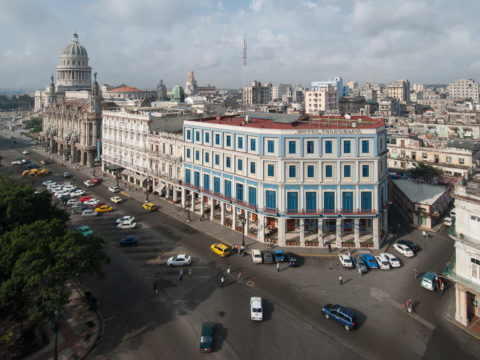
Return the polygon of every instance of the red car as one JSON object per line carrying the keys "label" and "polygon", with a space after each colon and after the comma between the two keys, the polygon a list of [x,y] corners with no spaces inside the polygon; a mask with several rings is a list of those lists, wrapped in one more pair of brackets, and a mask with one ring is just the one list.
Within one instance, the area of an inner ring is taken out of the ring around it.
{"label": "red car", "polygon": [[102,207],[100,206],[106,205],[106,204],[102,202],[99,202],[93,207],[97,208]]}
{"label": "red car", "polygon": [[96,184],[100,184],[103,180],[103,178],[101,177],[93,177],[92,180],[92,182]]}
{"label": "red car", "polygon": [[92,197],[87,195],[87,196],[80,197],[78,200],[82,202],[88,201],[88,200],[92,199]]}

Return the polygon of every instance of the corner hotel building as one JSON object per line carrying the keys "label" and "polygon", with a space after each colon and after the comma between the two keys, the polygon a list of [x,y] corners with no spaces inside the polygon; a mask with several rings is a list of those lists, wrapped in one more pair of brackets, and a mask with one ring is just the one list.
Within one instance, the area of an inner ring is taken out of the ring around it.
{"label": "corner hotel building", "polygon": [[238,231],[261,242],[273,242],[281,246],[308,246],[369,247],[378,249],[387,233],[387,159],[386,132],[383,119],[376,119],[368,117],[319,117],[281,116],[277,114],[256,114],[244,116],[227,116],[184,121],[183,130],[183,182],[181,190],[181,202],[182,206]]}

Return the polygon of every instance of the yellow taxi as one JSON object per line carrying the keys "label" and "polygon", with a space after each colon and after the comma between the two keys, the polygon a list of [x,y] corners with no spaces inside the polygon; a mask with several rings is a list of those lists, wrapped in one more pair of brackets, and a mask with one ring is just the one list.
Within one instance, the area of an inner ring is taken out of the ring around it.
{"label": "yellow taxi", "polygon": [[112,211],[112,207],[107,205],[102,205],[99,207],[95,208],[95,212],[102,213],[104,212],[108,212]]}
{"label": "yellow taxi", "polygon": [[30,176],[34,176],[38,174],[39,170],[35,168],[33,169],[31,169],[29,174]]}
{"label": "yellow taxi", "polygon": [[22,176],[26,176],[30,174],[30,170],[25,170],[22,172]]}
{"label": "yellow taxi", "polygon": [[226,257],[230,255],[231,253],[231,248],[221,243],[215,243],[217,244],[212,244],[210,248],[213,252],[221,256],[222,257]]}
{"label": "yellow taxi", "polygon": [[48,174],[48,170],[46,169],[41,169],[37,174],[37,176],[43,176]]}
{"label": "yellow taxi", "polygon": [[145,210],[150,211],[148,212],[154,211],[156,210],[156,206],[154,204],[150,202],[145,202],[147,203],[143,203],[142,206]]}

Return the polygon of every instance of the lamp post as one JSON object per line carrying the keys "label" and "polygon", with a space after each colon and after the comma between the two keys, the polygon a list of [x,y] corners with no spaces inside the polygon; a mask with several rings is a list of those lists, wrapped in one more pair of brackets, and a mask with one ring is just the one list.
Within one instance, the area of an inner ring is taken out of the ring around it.
{"label": "lamp post", "polygon": [[188,194],[186,194],[186,205],[187,219],[187,223],[190,223],[191,222],[190,215],[190,209],[189,211],[190,206],[190,202],[189,198],[190,199]]}
{"label": "lamp post", "polygon": [[239,215],[239,220],[242,226],[242,243],[241,248],[243,252],[245,248],[245,237],[244,232],[245,234],[245,229],[246,219],[244,214],[243,213]]}

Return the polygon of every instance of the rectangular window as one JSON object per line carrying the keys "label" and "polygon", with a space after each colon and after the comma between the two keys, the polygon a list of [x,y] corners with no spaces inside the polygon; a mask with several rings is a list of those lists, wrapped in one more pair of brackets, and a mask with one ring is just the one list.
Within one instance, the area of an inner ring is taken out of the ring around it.
{"label": "rectangular window", "polygon": [[274,175],[274,165],[269,164],[267,167],[267,174],[269,177],[273,177]]}
{"label": "rectangular window", "polygon": [[313,178],[314,176],[314,165],[308,165],[307,168],[307,177],[309,178]]}
{"label": "rectangular window", "polygon": [[187,130],[186,133],[186,139],[189,140],[191,139],[191,130]]}
{"label": "rectangular window", "polygon": [[333,170],[332,165],[326,165],[325,168],[325,177],[328,178],[332,178],[333,174]]}
{"label": "rectangular window", "polygon": [[335,209],[335,193],[333,192],[324,192],[324,210],[326,211],[333,212]]}
{"label": "rectangular window", "polygon": [[231,159],[232,158],[228,157],[226,159],[226,167],[229,168],[231,167]]}
{"label": "rectangular window", "polygon": [[238,184],[237,182],[236,187],[236,199],[243,202],[243,184]]}
{"label": "rectangular window", "polygon": [[313,154],[314,152],[314,141],[307,141],[307,154]]}
{"label": "rectangular window", "polygon": [[349,165],[344,165],[344,177],[351,177],[351,166]]}
{"label": "rectangular window", "polygon": [[238,149],[243,149],[243,138],[239,137],[238,140]]}
{"label": "rectangular window", "polygon": [[328,140],[326,141],[325,142],[325,153],[328,154],[332,154],[332,141]]}
{"label": "rectangular window", "polygon": [[209,179],[210,176],[208,174],[204,174],[203,184],[203,188],[207,190],[211,189],[210,188]]}
{"label": "rectangular window", "polygon": [[289,150],[289,154],[295,154],[296,152],[296,142],[294,141],[289,141],[288,145]]}
{"label": "rectangular window", "polygon": [[186,169],[185,172],[185,182],[188,184],[192,183],[191,182],[191,171],[190,169]]}
{"label": "rectangular window", "polygon": [[296,176],[296,166],[294,165],[290,165],[289,168],[289,177],[291,178],[295,178]]}
{"label": "rectangular window", "polygon": [[250,187],[248,188],[249,192],[249,205],[254,206],[256,206],[256,188],[254,187]]}
{"label": "rectangular window", "polygon": [[199,160],[199,151],[196,151],[195,154],[195,159],[198,160]]}
{"label": "rectangular window", "polygon": [[231,196],[231,181],[227,180],[224,181],[225,197],[230,198]]}
{"label": "rectangular window", "polygon": [[271,209],[276,209],[276,193],[275,191],[267,190],[265,194],[266,202],[266,208]]}
{"label": "rectangular window", "polygon": [[198,171],[194,171],[194,185],[198,187],[200,187],[200,173]]}
{"label": "rectangular window", "polygon": [[218,177],[214,177],[214,193],[216,194],[220,194],[220,178]]}
{"label": "rectangular window", "polygon": [[369,165],[362,165],[362,177],[369,177]]}
{"label": "rectangular window", "polygon": [[241,159],[238,159],[237,163],[237,167],[238,171],[243,171],[243,163]]}
{"label": "rectangular window", "polygon": [[186,155],[187,159],[190,159],[191,153],[190,149],[186,149]]}
{"label": "rectangular window", "polygon": [[208,163],[209,163],[209,153],[207,153],[209,152],[205,153],[205,162]]}
{"label": "rectangular window", "polygon": [[342,206],[343,210],[350,211],[354,210],[353,209],[353,192],[343,192],[342,197]]}
{"label": "rectangular window", "polygon": [[231,146],[231,137],[232,136],[228,135],[226,137],[226,146],[229,147]]}
{"label": "rectangular window", "polygon": [[211,135],[207,132],[206,134],[205,132],[205,142],[208,143],[210,142],[209,135]]}
{"label": "rectangular window", "polygon": [[362,153],[369,153],[369,141],[367,140],[362,140]]}
{"label": "rectangular window", "polygon": [[287,195],[287,210],[291,212],[298,212],[298,192],[288,192]]}
{"label": "rectangular window", "polygon": [[267,145],[267,152],[270,153],[274,153],[274,141],[272,140],[268,140]]}
{"label": "rectangular window", "polygon": [[215,156],[215,165],[219,165],[219,156],[217,153]]}
{"label": "rectangular window", "polygon": [[220,143],[220,136],[219,134],[215,134],[215,145],[219,145]]}
{"label": "rectangular window", "polygon": [[344,141],[343,148],[344,146],[343,152],[346,153],[351,153],[351,141]]}
{"label": "rectangular window", "polygon": [[198,130],[195,135],[196,135],[196,142],[200,142],[200,133]]}
{"label": "rectangular window", "polygon": [[250,142],[250,150],[252,151],[256,151],[256,141],[255,139],[251,139]]}
{"label": "rectangular window", "polygon": [[306,192],[306,210],[310,212],[316,211],[317,208],[316,203],[316,193],[314,192]]}
{"label": "rectangular window", "polygon": [[255,174],[256,168],[255,169],[255,164],[256,163],[252,162],[250,164],[250,172],[251,174]]}
{"label": "rectangular window", "polygon": [[371,211],[372,209],[372,193],[370,192],[361,192],[361,207],[362,211]]}

